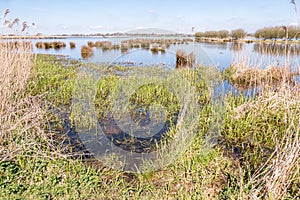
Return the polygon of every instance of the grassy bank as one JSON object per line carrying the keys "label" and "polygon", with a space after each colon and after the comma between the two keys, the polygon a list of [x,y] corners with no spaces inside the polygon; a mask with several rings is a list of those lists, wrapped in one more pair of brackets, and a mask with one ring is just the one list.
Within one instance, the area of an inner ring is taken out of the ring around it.
{"label": "grassy bank", "polygon": [[[236,96],[229,93],[223,99],[224,112],[214,120],[212,95],[210,81],[212,77],[206,78],[212,74],[209,68],[200,66],[195,69],[184,69],[178,70],[179,75],[189,81],[194,88],[199,108],[195,133],[190,146],[170,165],[155,171],[139,173],[122,172],[105,165],[96,159],[87,159],[86,152],[81,146],[80,142],[69,135],[74,131],[76,117],[72,115],[71,106],[73,93],[80,70],[87,68],[95,74],[100,73],[105,76],[93,83],[96,87],[94,103],[99,121],[107,119],[107,112],[111,111],[112,101],[110,97],[119,80],[125,81],[133,73],[140,74],[147,69],[130,67],[85,65],[79,62],[70,63],[63,58],[41,55],[31,55],[21,68],[16,64],[25,58],[15,58],[15,63],[10,63],[3,69],[13,69],[8,66],[15,66],[15,73],[10,73],[1,69],[0,83],[2,88],[7,88],[5,84],[15,86],[7,89],[7,98],[1,101],[1,124],[6,126],[1,129],[0,174],[0,199],[7,199],[114,199],[246,199],[251,198],[278,199],[286,199],[299,196],[300,180],[299,160],[300,156],[299,126],[300,103],[299,86],[290,84],[276,84],[276,90],[267,87],[255,96],[250,97]],[[180,109],[177,99],[164,88],[153,85],[147,85],[138,89],[130,99],[132,110],[141,105],[147,108],[153,102],[161,104],[166,108],[167,117],[172,123],[166,135],[167,140],[178,133],[176,115]],[[225,77],[233,81],[249,80],[245,74],[241,77],[233,73],[228,72]],[[208,134],[211,130],[215,133],[213,142],[208,142]],[[210,125],[218,120],[219,128],[212,130]],[[15,76],[25,73],[24,79]],[[3,63],[7,62],[14,59],[6,59]],[[164,69],[155,69],[156,73]],[[134,145],[129,142],[124,145]],[[22,69],[23,73],[16,72]]]}

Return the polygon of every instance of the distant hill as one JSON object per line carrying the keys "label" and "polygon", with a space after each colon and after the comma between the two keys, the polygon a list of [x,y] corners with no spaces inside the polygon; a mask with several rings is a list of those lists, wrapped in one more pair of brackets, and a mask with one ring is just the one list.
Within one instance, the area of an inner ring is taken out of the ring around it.
{"label": "distant hill", "polygon": [[128,34],[150,34],[165,35],[178,34],[174,31],[164,29],[154,28],[139,28],[141,29],[137,29],[126,32]]}

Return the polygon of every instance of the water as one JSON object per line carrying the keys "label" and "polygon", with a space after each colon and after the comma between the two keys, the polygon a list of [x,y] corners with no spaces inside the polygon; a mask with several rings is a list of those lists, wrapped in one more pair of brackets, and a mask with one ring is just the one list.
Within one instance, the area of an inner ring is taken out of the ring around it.
{"label": "water", "polygon": [[[100,48],[94,48],[94,54],[85,61],[99,63],[105,62],[109,63],[114,62],[119,64],[126,63],[138,66],[153,65],[164,65],[172,67],[176,66],[176,51],[180,49],[189,52],[193,52],[196,57],[196,63],[210,66],[212,65],[217,67],[222,70],[230,66],[230,64],[242,61],[248,65],[261,67],[265,67],[269,65],[273,65],[282,66],[284,63],[284,58],[283,53],[279,51],[274,54],[268,52],[264,49],[270,49],[272,46],[260,46],[254,43],[249,44],[221,43],[223,44],[203,43],[193,43],[185,44],[171,45],[165,53],[158,52],[157,54],[153,54],[150,50],[132,49],[125,53],[122,53],[120,49],[116,50],[108,50],[104,51]],[[109,41],[115,44],[120,44],[122,41],[135,38],[122,37],[102,38],[104,37],[92,38],[86,38],[71,37],[64,39],[47,39],[31,40],[34,45],[33,51],[36,53],[49,54],[56,54],[68,56],[72,59],[81,59],[81,45],[87,45],[88,41],[96,42],[97,41]],[[59,49],[39,49],[35,47],[35,42],[52,42],[55,41],[61,41],[66,43],[67,47]],[[290,61],[292,67],[297,68],[300,61],[298,52],[290,56],[288,60]],[[69,46],[70,41],[76,43],[76,48],[72,49]],[[147,40],[151,37],[143,37]],[[159,38],[163,40],[171,38]]]}
{"label": "water", "polygon": [[[94,55],[83,61],[98,63],[113,63],[121,65],[130,65],[143,67],[149,65],[163,65],[174,69],[176,65],[176,50],[183,50],[189,53],[193,52],[195,55],[196,63],[208,66],[215,66],[221,70],[223,70],[230,66],[231,64],[241,62],[248,66],[266,67],[270,65],[282,66],[285,61],[281,48],[275,53],[264,50],[272,47],[259,46],[253,43],[249,44],[244,44],[226,43],[222,44],[200,43],[192,42],[188,44],[171,45],[165,52],[159,52],[154,54],[149,50],[134,48],[124,53],[119,49],[103,51],[101,48],[94,48]],[[120,129],[117,125],[113,118],[108,118],[104,120],[99,119],[99,124],[104,131],[107,138],[120,148],[126,151],[133,151],[137,153],[148,152],[153,150],[156,142],[160,142],[170,127],[167,123],[155,136],[145,139],[135,137],[132,142],[132,136]],[[87,45],[88,41],[96,42],[97,41],[109,41],[115,44],[120,44],[124,40],[133,39],[131,38],[72,38],[53,40],[54,39],[32,40],[34,47],[34,53],[51,54],[62,55],[67,56],[72,59],[81,59],[81,45]],[[66,117],[65,131],[70,138],[70,142],[80,151],[85,151],[83,145],[77,145],[78,136],[74,127],[70,127],[69,117]],[[226,80],[224,83],[216,88],[216,97],[220,93],[217,91],[221,89],[221,93],[229,91],[235,94],[241,93],[245,96],[247,95],[252,96],[255,92],[254,90],[248,91],[240,91],[231,85]],[[66,43],[67,47],[59,49],[36,49],[35,42],[52,42],[54,41],[61,41]],[[293,69],[298,69],[299,57],[296,52],[288,58]],[[76,48],[72,49],[69,46],[70,41],[76,43]],[[145,120],[148,120],[149,115]],[[300,80],[297,76],[298,81]]]}

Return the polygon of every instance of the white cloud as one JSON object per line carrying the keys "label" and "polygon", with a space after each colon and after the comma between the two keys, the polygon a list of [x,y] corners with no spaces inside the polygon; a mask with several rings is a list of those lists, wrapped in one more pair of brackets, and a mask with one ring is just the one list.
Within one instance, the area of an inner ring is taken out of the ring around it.
{"label": "white cloud", "polygon": [[89,29],[101,29],[105,28],[101,25],[98,25],[94,26],[89,26]]}
{"label": "white cloud", "polygon": [[185,17],[182,15],[177,15],[176,18],[179,19],[183,19]]}
{"label": "white cloud", "polygon": [[155,11],[151,9],[147,11],[149,12],[148,13],[152,14],[152,13],[156,12]]}
{"label": "white cloud", "polygon": [[56,26],[60,29],[64,29],[65,30],[70,28],[71,27],[64,25],[66,24],[59,24]]}
{"label": "white cloud", "polygon": [[298,22],[293,22],[288,25],[292,26],[298,26]]}
{"label": "white cloud", "polygon": [[153,28],[153,29],[157,27],[145,27],[141,26],[139,27],[135,27],[135,29],[149,29]]}

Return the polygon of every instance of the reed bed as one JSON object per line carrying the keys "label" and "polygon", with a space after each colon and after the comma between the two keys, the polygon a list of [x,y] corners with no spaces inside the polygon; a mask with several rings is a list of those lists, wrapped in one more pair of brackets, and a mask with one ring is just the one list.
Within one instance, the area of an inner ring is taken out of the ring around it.
{"label": "reed bed", "polygon": [[[237,161],[237,179],[234,181],[239,184],[227,198],[246,199],[294,199],[300,195],[300,174],[299,163],[300,143],[299,139],[300,133],[300,123],[299,119],[300,111],[300,93],[299,80],[300,68],[297,61],[292,60],[298,58],[298,51],[293,46],[288,44],[284,46],[275,42],[267,45],[263,43],[259,44],[255,50],[261,53],[260,57],[253,59],[251,53],[245,55],[237,54],[232,65],[224,71],[224,77],[241,92],[246,91],[255,91],[247,96],[235,96],[229,95],[227,100],[225,100],[228,111],[225,117],[224,128],[220,140],[225,143],[226,152]],[[277,59],[270,59],[267,63],[260,60],[265,59],[270,57],[270,55],[277,57]]]}
{"label": "reed bed", "polygon": [[176,53],[176,68],[181,68],[192,67],[195,63],[195,57],[194,53],[187,54],[186,52],[182,50],[178,50]]}
{"label": "reed bed", "polygon": [[91,47],[87,46],[85,46],[85,45],[81,47],[81,55],[83,59],[86,59],[92,56],[93,54],[93,49]]}
{"label": "reed bed", "polygon": [[70,49],[72,49],[76,48],[76,43],[72,42],[69,43]]}
{"label": "reed bed", "polygon": [[295,84],[295,77],[300,75],[299,71],[291,71],[290,68],[282,66],[282,67],[269,66],[265,69],[253,68],[254,67],[235,66],[231,65],[230,67],[225,70],[225,77],[231,84],[235,86],[239,89],[244,90],[262,86],[265,87],[273,87],[275,88],[283,84],[287,83],[292,85]]}
{"label": "reed bed", "polygon": [[34,60],[34,56],[32,53],[32,44],[21,40],[22,41],[6,42],[0,42],[0,60],[2,64],[0,66],[0,161],[11,160],[22,153],[27,151],[29,152],[41,146],[42,142],[35,141],[35,137],[46,138],[42,126],[44,114],[40,106],[40,97],[33,97],[25,93],[26,85],[31,74]]}
{"label": "reed bed", "polygon": [[223,133],[225,139],[234,153],[238,158],[239,179],[237,181],[240,188],[236,191],[235,198],[244,199],[291,199],[300,195],[300,191],[299,187],[300,183],[300,164],[300,123],[299,119],[300,111],[300,91],[298,86],[282,85],[276,91],[264,90],[261,95],[254,100],[246,101],[240,104],[241,98],[236,99],[236,102],[230,102],[238,105],[231,107],[230,115],[226,115],[226,127]]}
{"label": "reed bed", "polygon": [[52,49],[50,48],[59,49],[67,47],[65,46],[67,45],[63,42],[59,41],[55,41],[53,42],[38,42],[34,45],[38,48],[43,49]]}

